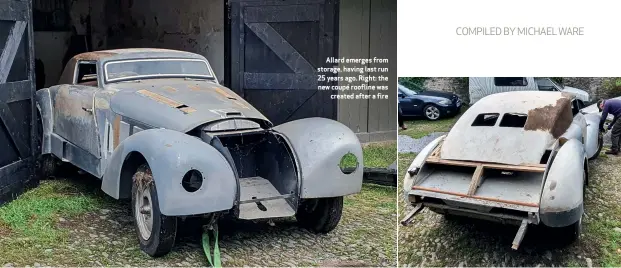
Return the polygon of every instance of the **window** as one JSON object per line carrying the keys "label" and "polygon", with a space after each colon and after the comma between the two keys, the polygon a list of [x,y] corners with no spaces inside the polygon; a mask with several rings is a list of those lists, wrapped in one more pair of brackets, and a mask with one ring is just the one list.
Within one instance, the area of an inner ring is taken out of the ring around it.
{"label": "window", "polygon": [[582,101],[577,99],[573,99],[571,105],[572,103],[572,115],[574,115],[574,116],[580,112],[580,110],[584,108],[584,105]]}
{"label": "window", "polygon": [[97,77],[96,64],[91,62],[80,62],[77,66],[77,71],[76,84],[92,86],[97,86],[98,84]]}
{"label": "window", "polygon": [[510,127],[523,128],[525,124],[527,119],[527,115],[525,114],[511,113],[508,113],[504,114],[502,119],[499,125],[501,127]]}
{"label": "window", "polygon": [[107,82],[132,80],[162,77],[193,78],[203,79],[207,78],[212,79],[214,78],[206,62],[202,60],[186,59],[143,59],[139,60],[135,60],[115,61],[106,63],[104,67]]}
{"label": "window", "polygon": [[500,114],[496,113],[487,113],[485,114],[480,114],[477,116],[472,124],[472,126],[494,126]]}
{"label": "window", "polygon": [[495,86],[527,86],[528,84],[526,77],[495,77],[494,80]]}
{"label": "window", "polygon": [[400,93],[406,96],[413,96],[417,94],[416,89],[418,88],[416,88],[413,90],[404,86],[399,84],[398,87],[399,93]]}

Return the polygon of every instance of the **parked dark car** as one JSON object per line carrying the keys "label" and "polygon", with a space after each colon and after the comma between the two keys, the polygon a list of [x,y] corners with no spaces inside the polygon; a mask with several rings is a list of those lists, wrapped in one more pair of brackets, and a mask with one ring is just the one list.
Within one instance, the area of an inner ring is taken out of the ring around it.
{"label": "parked dark car", "polygon": [[459,113],[462,103],[458,96],[452,93],[425,89],[421,87],[412,87],[408,88],[400,84],[398,86],[398,100],[401,116],[422,116],[429,120],[437,120],[442,117],[455,115]]}

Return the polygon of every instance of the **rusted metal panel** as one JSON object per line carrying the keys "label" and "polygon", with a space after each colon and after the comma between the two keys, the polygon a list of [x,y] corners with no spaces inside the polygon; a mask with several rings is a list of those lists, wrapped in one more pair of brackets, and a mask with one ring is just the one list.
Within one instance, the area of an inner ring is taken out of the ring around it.
{"label": "rusted metal panel", "polygon": [[[152,172],[156,185],[161,185],[158,189],[159,206],[162,214],[170,216],[183,215],[195,215],[231,209],[237,196],[237,185],[236,178],[231,167],[223,155],[207,143],[201,140],[177,131],[162,129],[152,129],[139,132],[127,138],[114,152],[111,157],[103,178],[102,188],[106,193],[115,198],[125,198],[129,196],[122,196],[121,187],[119,179],[123,162],[131,152],[140,152],[147,160]],[[202,173],[204,179],[202,188],[190,194],[186,191],[179,182],[186,172],[192,168]]]}
{"label": "rusted metal panel", "polygon": [[[302,174],[301,182],[302,188],[300,194],[302,198],[315,198],[341,196],[359,192],[362,184],[363,170],[362,165],[363,161],[362,148],[356,136],[347,126],[335,121],[323,118],[307,118],[286,123],[272,128],[276,131],[286,136],[297,158]],[[342,157],[348,153],[352,153],[356,158],[359,164],[357,169],[350,174],[344,174],[339,166]]]}
{"label": "rusted metal panel", "polygon": [[[571,109],[568,104],[570,100],[560,92],[509,92],[490,95],[476,103],[462,115],[446,138],[440,155],[444,159],[476,161],[517,165],[538,164],[546,149],[554,142],[555,138],[566,131],[572,121]],[[528,115],[524,127],[499,127],[500,123],[506,114],[517,114]],[[479,115],[492,113],[500,116],[491,126],[472,126],[475,120]]]}

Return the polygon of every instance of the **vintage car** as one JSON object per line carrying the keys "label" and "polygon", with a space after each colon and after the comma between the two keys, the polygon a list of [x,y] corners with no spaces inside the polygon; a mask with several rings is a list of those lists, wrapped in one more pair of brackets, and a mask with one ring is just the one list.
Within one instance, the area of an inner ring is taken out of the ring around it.
{"label": "vintage car", "polygon": [[115,199],[130,199],[141,250],[152,256],[160,256],[169,252],[175,240],[178,218],[205,217],[211,221],[225,215],[241,219],[260,219],[295,216],[300,224],[316,232],[329,232],[336,227],[342,214],[343,196],[360,192],[362,183],[362,165],[344,172],[339,166],[342,157],[354,155],[358,163],[362,163],[362,148],[355,134],[343,124],[325,118],[306,118],[275,126],[255,108],[231,90],[220,85],[209,63],[203,56],[186,52],[157,49],[122,49],[84,53],[76,56],[67,64],[58,85],[40,90],[36,93],[36,104],[41,117],[43,166],[51,174],[58,159],[72,164],[102,180],[101,189]]}
{"label": "vintage car", "polygon": [[583,203],[584,188],[588,183],[588,160],[597,157],[602,147],[602,137],[598,129],[599,113],[581,113],[582,103],[570,94],[558,92],[508,92],[486,96],[465,112],[447,135],[441,136],[426,146],[415,158],[407,170],[403,183],[405,199],[415,207],[401,222],[405,225],[409,224],[415,215],[425,207],[437,213],[464,216],[516,224],[520,226],[511,247],[517,250],[529,224],[541,224],[554,228],[552,233],[559,234],[569,242],[579,237],[584,210]]}

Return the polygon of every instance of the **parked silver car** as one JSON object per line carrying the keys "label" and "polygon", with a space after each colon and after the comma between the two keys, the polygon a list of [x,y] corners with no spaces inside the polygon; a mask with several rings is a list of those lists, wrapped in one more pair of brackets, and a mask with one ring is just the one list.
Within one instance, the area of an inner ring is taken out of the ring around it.
{"label": "parked silver car", "polygon": [[329,232],[336,227],[341,217],[344,196],[361,191],[363,168],[361,164],[354,170],[343,171],[339,166],[341,159],[350,153],[362,164],[362,148],[355,134],[343,124],[325,118],[307,118],[275,126],[255,108],[231,90],[220,85],[207,60],[200,55],[179,51],[156,49],[121,49],[86,53],[75,56],[67,65],[58,85],[36,92],[36,103],[41,119],[42,151],[48,172],[52,173],[57,159],[68,162],[101,179],[103,191],[115,199],[131,198],[137,234],[142,250],[152,256],[160,256],[169,252],[174,244],[178,217],[200,216],[215,219],[226,214],[241,219],[256,219],[295,216],[302,225],[316,232]]}

